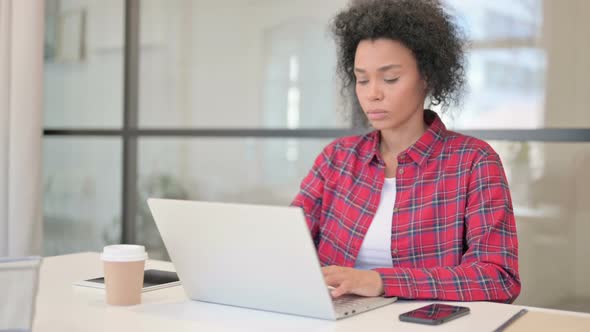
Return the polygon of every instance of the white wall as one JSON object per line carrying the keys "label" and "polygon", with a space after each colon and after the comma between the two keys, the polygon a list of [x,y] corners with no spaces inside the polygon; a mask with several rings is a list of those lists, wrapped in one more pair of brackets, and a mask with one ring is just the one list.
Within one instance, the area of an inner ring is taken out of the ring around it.
{"label": "white wall", "polygon": [[[548,14],[547,19],[546,39],[549,53],[547,108],[547,123],[549,127],[564,128],[581,128],[590,126],[590,113],[587,100],[590,93],[590,83],[587,79],[590,75],[590,23],[587,18],[587,14],[590,10],[590,2],[583,0],[569,1],[567,6],[554,1],[545,0],[545,9]],[[565,149],[558,155],[547,156],[554,160],[550,165],[558,179],[571,179],[564,195],[564,211],[568,212],[560,221],[571,233],[572,244],[571,251],[567,253],[573,267],[574,277],[571,293],[590,298],[590,255],[590,243],[586,236],[590,235],[589,218],[590,207],[583,202],[590,202],[590,192],[586,184],[588,161],[590,157],[590,148],[587,143],[583,146],[577,146]],[[574,162],[564,163],[564,157]],[[587,164],[581,165],[584,160]]]}

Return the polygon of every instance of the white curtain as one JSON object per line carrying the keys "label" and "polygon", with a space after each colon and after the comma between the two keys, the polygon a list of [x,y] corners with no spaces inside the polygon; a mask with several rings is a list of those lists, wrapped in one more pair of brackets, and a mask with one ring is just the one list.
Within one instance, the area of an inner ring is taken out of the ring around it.
{"label": "white curtain", "polygon": [[41,253],[42,225],[41,181],[42,105],[44,18],[44,0],[0,0],[0,256],[21,256]]}

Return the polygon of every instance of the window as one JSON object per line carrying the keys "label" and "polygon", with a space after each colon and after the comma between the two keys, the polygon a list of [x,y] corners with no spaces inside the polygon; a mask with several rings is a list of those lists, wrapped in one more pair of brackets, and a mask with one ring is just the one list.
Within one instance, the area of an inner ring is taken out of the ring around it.
{"label": "window", "polygon": [[[317,154],[333,138],[353,133],[348,120],[337,111],[341,103],[334,80],[335,53],[326,27],[332,15],[347,5],[348,0],[304,1],[110,0],[47,0],[45,78],[45,255],[100,249],[105,243],[138,242],[147,245],[151,258],[168,258],[144,201],[148,196],[286,205],[290,202]],[[521,272],[525,287],[517,303],[590,312],[590,271],[584,263],[590,249],[586,241],[589,192],[584,172],[590,165],[590,116],[585,98],[589,89],[590,49],[586,36],[590,33],[590,22],[584,16],[590,9],[590,3],[584,0],[560,1],[524,0],[514,1],[446,0],[473,41],[468,54],[468,94],[461,109],[443,116],[446,123],[454,129],[489,140],[502,158],[511,186],[521,245]],[[557,263],[554,272],[546,270],[547,262]]]}

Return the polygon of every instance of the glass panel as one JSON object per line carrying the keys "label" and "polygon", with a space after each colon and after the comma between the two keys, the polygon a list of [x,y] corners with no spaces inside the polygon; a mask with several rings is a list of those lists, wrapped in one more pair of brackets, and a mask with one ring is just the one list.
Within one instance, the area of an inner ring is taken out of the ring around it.
{"label": "glass panel", "polygon": [[60,138],[46,137],[44,143],[44,255],[56,255],[84,251],[99,251],[107,244],[119,243],[121,239],[121,215],[122,179],[121,140],[117,138]]}
{"label": "glass panel", "polygon": [[[341,105],[334,76],[335,50],[327,26],[331,17],[347,5],[345,0],[322,1],[319,9],[316,1],[281,2],[269,0],[250,2],[220,2],[176,0],[163,4],[158,0],[142,1],[140,115],[140,124],[145,127],[299,128],[318,127],[349,127],[348,121],[336,111]],[[590,9],[590,3],[583,0],[572,0],[576,5],[569,2],[533,0],[504,0],[492,2],[483,0],[446,0],[472,42],[468,60],[468,96],[463,105],[446,116],[449,126],[456,128],[509,128],[590,127],[590,114],[587,110],[585,97],[590,89],[590,84],[586,78],[590,70],[590,43],[586,37],[590,32],[590,22],[581,14]],[[234,36],[238,28],[241,38]]]}
{"label": "glass panel", "polygon": [[[517,301],[520,304],[590,312],[590,265],[586,263],[590,252],[590,244],[586,238],[590,231],[590,208],[587,203],[590,199],[590,181],[585,174],[590,165],[590,144],[547,144],[531,142],[490,142],[502,157],[512,192],[520,243],[520,265],[523,289]],[[140,142],[140,182],[139,241],[148,245],[151,257],[168,259],[145,202],[146,197],[152,196],[217,201],[280,205],[288,205],[298,190],[299,183],[307,173],[317,155],[329,140],[251,139],[164,139],[148,138]]]}
{"label": "glass panel", "polygon": [[140,140],[139,169],[138,235],[138,242],[146,245],[152,258],[168,258],[146,203],[147,197],[162,197],[182,199],[276,205],[289,205],[297,192],[301,181],[312,166],[313,162],[324,146],[328,144],[329,140],[256,139],[157,139],[148,138]]}
{"label": "glass panel", "polygon": [[503,0],[497,1],[475,0],[445,0],[453,9],[453,13],[457,15],[459,24],[471,40],[467,71],[468,87],[467,96],[462,106],[451,111],[445,116],[448,126],[458,129],[555,128],[590,127],[590,114],[587,110],[586,96],[590,88],[587,78],[590,71],[590,23],[584,13],[590,10],[590,2],[583,0],[559,1],[527,0]]}
{"label": "glass panel", "polygon": [[483,0],[443,0],[453,8],[458,17],[460,25],[464,28],[470,39],[475,41],[510,40],[526,40],[533,42],[540,36],[543,20],[543,0],[502,0],[491,2]]}
{"label": "glass panel", "polygon": [[114,128],[122,126],[123,88],[124,0],[46,0],[46,22],[44,84],[45,127],[101,128],[105,127]]}
{"label": "glass panel", "polygon": [[496,151],[500,154],[506,170],[511,189],[517,223],[520,249],[519,258],[523,290],[516,303],[527,305],[590,312],[590,265],[587,260],[590,255],[590,242],[586,239],[590,233],[590,208],[588,204],[590,200],[590,181],[586,174],[590,164],[590,143],[571,144],[524,142],[491,142]]}
{"label": "glass panel", "polygon": [[545,91],[546,55],[542,50],[533,48],[507,48],[503,49],[474,50],[468,54],[469,63],[468,78],[468,93],[465,97],[463,107],[452,119],[446,118],[445,121],[450,127],[476,129],[537,128],[543,127],[547,121],[545,115]]}
{"label": "glass panel", "polygon": [[140,125],[146,127],[187,127],[256,128],[347,127],[348,123],[336,110],[338,103],[338,93],[335,83],[335,48],[327,29],[329,19],[347,4],[347,0],[316,1],[312,0],[284,2],[271,0],[251,1],[208,1],[178,0],[170,1],[151,0],[142,2],[141,17],[141,46]]}

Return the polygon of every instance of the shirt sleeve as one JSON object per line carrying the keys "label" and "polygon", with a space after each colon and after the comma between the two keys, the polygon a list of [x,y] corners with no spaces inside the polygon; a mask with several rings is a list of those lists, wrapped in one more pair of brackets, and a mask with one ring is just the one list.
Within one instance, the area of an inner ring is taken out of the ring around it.
{"label": "shirt sleeve", "polygon": [[513,302],[520,292],[521,285],[518,270],[518,246],[516,228],[511,199],[506,178],[498,155],[494,152],[485,156],[473,167],[468,185],[465,219],[465,238],[466,248],[460,265],[449,267],[421,268],[381,268],[375,269],[382,277],[385,295],[405,298],[462,301],[480,301]]}
{"label": "shirt sleeve", "polygon": [[291,204],[292,206],[301,207],[303,211],[314,242],[317,246],[319,239],[320,222],[322,217],[322,201],[324,192],[325,172],[326,165],[330,163],[331,153],[334,144],[330,144],[319,154],[307,176],[303,179],[300,185],[300,190]]}

